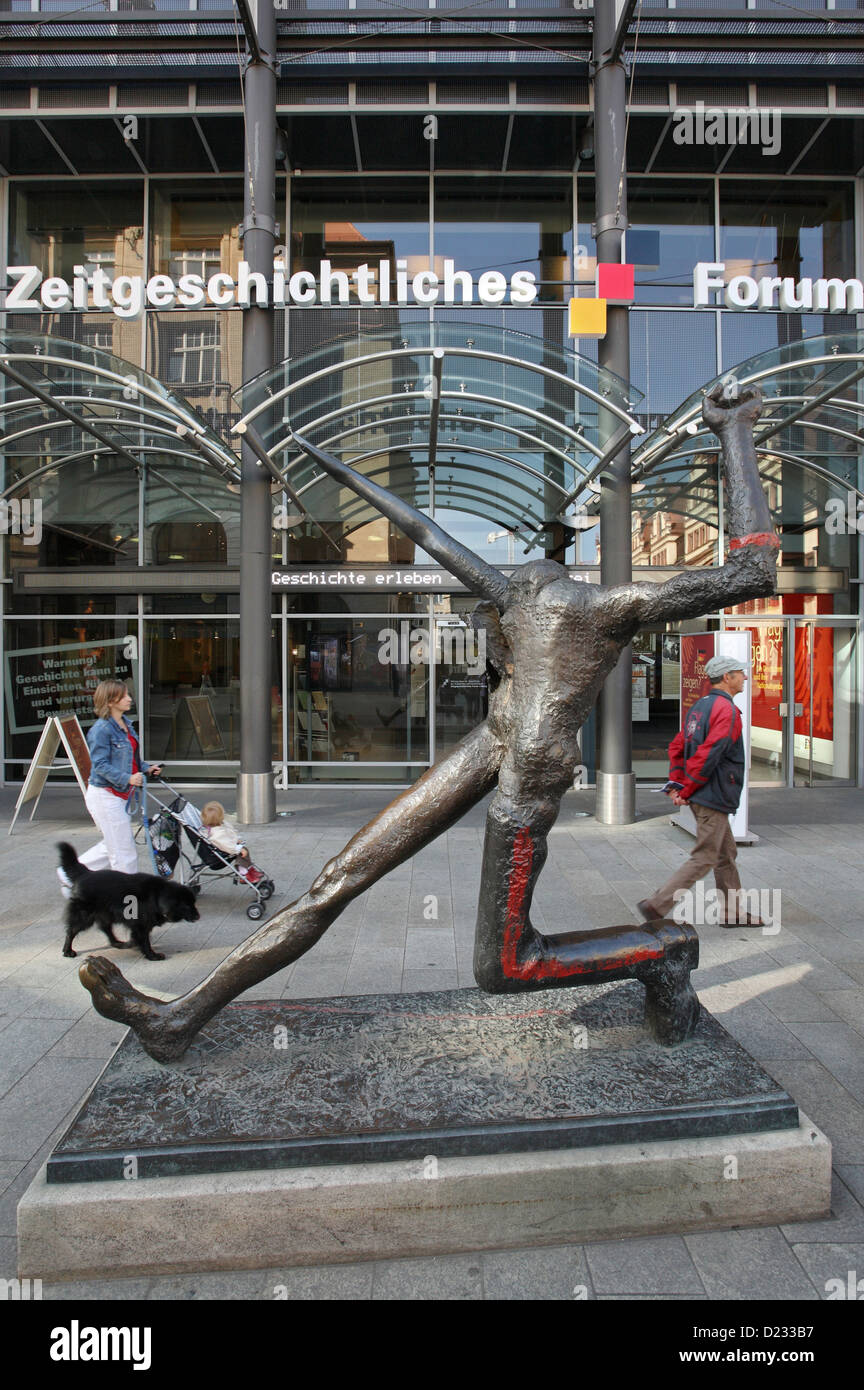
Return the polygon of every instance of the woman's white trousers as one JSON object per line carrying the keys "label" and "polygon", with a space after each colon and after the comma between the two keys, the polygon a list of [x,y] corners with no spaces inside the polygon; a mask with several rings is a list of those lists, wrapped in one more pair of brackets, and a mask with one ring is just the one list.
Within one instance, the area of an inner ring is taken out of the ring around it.
{"label": "woman's white trousers", "polygon": [[116,796],[107,789],[89,786],[84,799],[88,809],[103,839],[80,856],[79,861],[89,869],[94,871],[109,868],[126,873],[138,873],[137,849],[134,841],[131,817],[127,812],[127,802]]}

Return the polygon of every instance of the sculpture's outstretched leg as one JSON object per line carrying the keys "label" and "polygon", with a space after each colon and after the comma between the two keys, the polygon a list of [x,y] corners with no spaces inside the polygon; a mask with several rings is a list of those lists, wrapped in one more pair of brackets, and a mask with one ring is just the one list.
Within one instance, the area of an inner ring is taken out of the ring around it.
{"label": "sculpture's outstretched leg", "polygon": [[109,960],[90,956],[78,973],[100,1014],[134,1028],[147,1052],[161,1062],[179,1058],[199,1029],[232,998],[296,960],[320,938],[349,902],[448,828],[494,786],[502,756],[502,747],[484,722],[463,740],[448,758],[431,769],[353,837],[345,849],[325,866],[308,891],[235,949],[205,980],[181,998],[163,1002],[136,991]]}
{"label": "sculpture's outstretched leg", "polygon": [[481,987],[496,994],[636,978],[646,985],[646,1021],[657,1039],[667,1044],[680,1042],[690,1035],[697,1024],[701,1007],[688,977],[698,964],[698,939],[693,929],[666,921],[640,927],[618,927],[544,937],[530,923],[530,909],[534,888],[547,855],[547,834],[557,816],[561,792],[530,800],[523,794],[508,796],[504,790],[506,778],[502,767],[501,784],[488,813],[482,877],[484,888],[479,904],[474,963],[475,978]]}

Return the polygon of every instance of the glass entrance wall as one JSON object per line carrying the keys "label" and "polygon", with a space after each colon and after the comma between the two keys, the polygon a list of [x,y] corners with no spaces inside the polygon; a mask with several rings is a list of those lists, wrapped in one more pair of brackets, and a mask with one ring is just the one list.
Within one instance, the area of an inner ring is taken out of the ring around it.
{"label": "glass entrance wall", "polygon": [[[485,667],[475,634],[464,621],[474,602],[468,597],[390,596],[376,613],[294,613],[289,606],[273,616],[270,713],[272,757],[283,787],[341,782],[354,785],[407,784],[449,751],[486,716],[488,701]],[[195,783],[233,779],[239,769],[240,709],[239,621],[224,611],[232,599],[205,594],[185,612],[119,617],[46,613],[6,622],[5,681],[6,778],[20,780],[49,712],[76,713],[85,731],[93,721],[91,693],[96,681],[110,676],[128,681],[135,696],[134,713],[148,758],[164,761],[169,780]],[[725,627],[751,633],[752,784],[761,786],[855,784],[858,746],[858,632],[856,623],[782,616],[762,619],[727,619]],[[633,644],[634,770],[642,780],[664,780],[668,771],[667,748],[679,725],[680,635],[659,631],[638,633]]]}
{"label": "glass entrance wall", "polygon": [[752,669],[749,677],[751,696],[751,784],[781,785],[787,782],[786,728],[787,724],[786,664],[787,622],[780,620],[749,623],[727,620],[726,628],[750,632]]}
{"label": "glass entrance wall", "polygon": [[793,764],[795,785],[811,786],[832,783],[849,784],[854,781],[857,761],[857,689],[856,632],[851,628],[798,619],[794,621],[794,729]]}
{"label": "glass entrance wall", "polygon": [[752,639],[751,706],[751,763],[753,785],[852,785],[856,781],[858,738],[858,627],[854,622],[788,617],[755,621],[731,619],[724,625],[729,629],[749,631]]}

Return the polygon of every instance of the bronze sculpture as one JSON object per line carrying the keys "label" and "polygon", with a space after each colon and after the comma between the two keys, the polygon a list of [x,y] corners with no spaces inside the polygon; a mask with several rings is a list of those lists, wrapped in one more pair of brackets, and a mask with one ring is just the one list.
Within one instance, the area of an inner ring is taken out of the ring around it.
{"label": "bronze sculpture", "polygon": [[290,963],[314,945],[350,901],[453,824],[498,783],[487,817],[473,972],[480,988],[496,994],[635,977],[646,985],[646,1017],[656,1036],[666,1044],[684,1040],[696,1025],[700,1008],[688,976],[698,962],[698,941],[692,928],[665,922],[543,937],[529,922],[532,893],[547,854],[546,838],[580,761],[579,732],[607,676],[641,624],[689,618],[774,591],[777,539],[760,483],[752,430],[763,405],[758,390],[740,394],[731,379],[704,398],[703,417],[721,440],[730,541],[728,561],[722,568],[687,571],[662,584],[638,582],[614,588],[573,582],[562,565],[547,559],[525,563],[508,579],[406,503],[300,437],[295,442],[329,474],[367,500],[481,598],[472,621],[485,630],[490,679],[489,718],[359,832],[320,873],[307,892],[240,945],[202,982],[179,999],[162,1002],[135,991],[110,961],[92,956],[78,972],[99,1013],[133,1027],[148,1053],[163,1063],[181,1056],[198,1030],[231,999]]}

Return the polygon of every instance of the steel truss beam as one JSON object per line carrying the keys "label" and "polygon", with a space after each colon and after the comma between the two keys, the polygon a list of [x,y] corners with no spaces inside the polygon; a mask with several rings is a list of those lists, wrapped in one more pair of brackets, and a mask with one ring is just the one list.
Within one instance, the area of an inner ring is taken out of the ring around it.
{"label": "steel truss beam", "polygon": [[[366,47],[381,51],[481,51],[538,49],[590,56],[592,12],[511,10],[453,17],[401,10],[391,13],[358,9],[342,14],[276,13],[279,56],[327,51],[331,61],[340,48],[346,54]],[[84,13],[30,17],[20,12],[0,15],[0,53],[31,55],[64,54],[73,66],[75,50],[94,54],[177,53],[236,53],[238,17],[234,11],[190,11]],[[859,14],[841,12],[782,15],[758,12],[675,11],[674,17],[642,14],[637,45],[640,52],[776,52],[860,52],[864,47],[864,22]],[[632,51],[636,34],[629,32],[617,35],[616,47]],[[244,31],[248,33],[241,0]]]}

